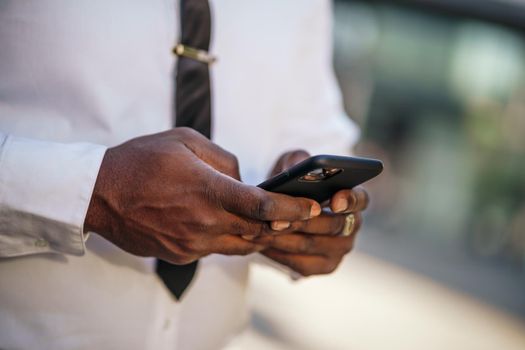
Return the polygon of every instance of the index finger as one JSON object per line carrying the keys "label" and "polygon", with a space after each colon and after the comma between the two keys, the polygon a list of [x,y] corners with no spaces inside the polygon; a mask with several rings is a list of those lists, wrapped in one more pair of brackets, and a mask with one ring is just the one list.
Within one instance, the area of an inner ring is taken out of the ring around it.
{"label": "index finger", "polygon": [[290,196],[269,192],[254,186],[250,186],[234,180],[230,178],[222,177],[221,181],[226,191],[219,191],[220,201],[223,207],[231,213],[243,216],[252,219],[264,221],[297,221],[306,220],[321,214],[321,208],[320,204],[311,199]]}

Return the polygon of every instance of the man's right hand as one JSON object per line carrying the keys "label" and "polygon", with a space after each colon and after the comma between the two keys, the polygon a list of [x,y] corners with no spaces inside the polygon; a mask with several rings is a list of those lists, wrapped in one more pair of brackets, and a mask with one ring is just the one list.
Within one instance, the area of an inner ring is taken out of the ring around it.
{"label": "man's right hand", "polygon": [[268,192],[240,182],[238,164],[236,158],[198,133],[189,128],[177,128],[166,132],[137,138],[115,147],[108,149],[102,163],[91,200],[84,227],[86,231],[96,232],[126,251],[135,255],[156,257],[175,264],[185,264],[212,253],[231,255],[245,255],[265,248],[264,239],[258,239],[256,243],[244,240],[240,235],[261,236],[276,234],[269,226],[268,221],[289,221],[306,220],[320,214],[321,209],[318,203],[309,199],[292,197]]}

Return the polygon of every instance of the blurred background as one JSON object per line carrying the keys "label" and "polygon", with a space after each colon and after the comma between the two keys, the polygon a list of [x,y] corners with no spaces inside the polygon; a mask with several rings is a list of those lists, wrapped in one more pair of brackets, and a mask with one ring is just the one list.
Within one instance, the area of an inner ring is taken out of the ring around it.
{"label": "blurred background", "polygon": [[359,155],[377,157],[385,162],[385,173],[367,186],[374,203],[367,213],[366,226],[358,238],[357,252],[348,258],[334,276],[300,281],[294,284],[268,270],[257,268],[254,274],[252,327],[240,348],[309,349],[525,349],[525,0],[414,0],[380,1],[339,0],[334,2],[335,22],[335,68],[343,93],[347,111],[363,130],[362,140],[355,151]]}
{"label": "blurred background", "polygon": [[364,251],[406,267],[494,304],[525,319],[525,35],[525,1],[489,1],[434,0],[430,1],[337,1],[335,7],[336,25],[335,30],[336,68],[348,112],[361,125],[364,135],[356,153],[376,156],[385,161],[387,173],[370,187],[374,204],[367,219],[367,233],[362,235],[360,248]]}

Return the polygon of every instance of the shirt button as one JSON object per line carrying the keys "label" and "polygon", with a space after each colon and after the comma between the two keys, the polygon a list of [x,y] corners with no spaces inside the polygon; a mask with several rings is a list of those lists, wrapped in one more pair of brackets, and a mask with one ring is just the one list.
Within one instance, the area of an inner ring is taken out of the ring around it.
{"label": "shirt button", "polygon": [[36,248],[37,247],[43,248],[48,246],[48,242],[46,240],[42,239],[37,239],[34,244],[35,244]]}

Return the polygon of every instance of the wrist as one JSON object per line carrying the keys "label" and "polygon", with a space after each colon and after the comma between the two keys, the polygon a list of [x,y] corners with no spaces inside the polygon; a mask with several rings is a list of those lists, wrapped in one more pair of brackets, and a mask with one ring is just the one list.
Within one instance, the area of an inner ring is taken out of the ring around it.
{"label": "wrist", "polygon": [[108,197],[110,185],[110,176],[112,171],[113,155],[113,149],[108,149],[105,154],[102,161],[89,204],[84,223],[84,232],[95,232],[102,235],[110,232],[111,223],[109,212],[110,212]]}

